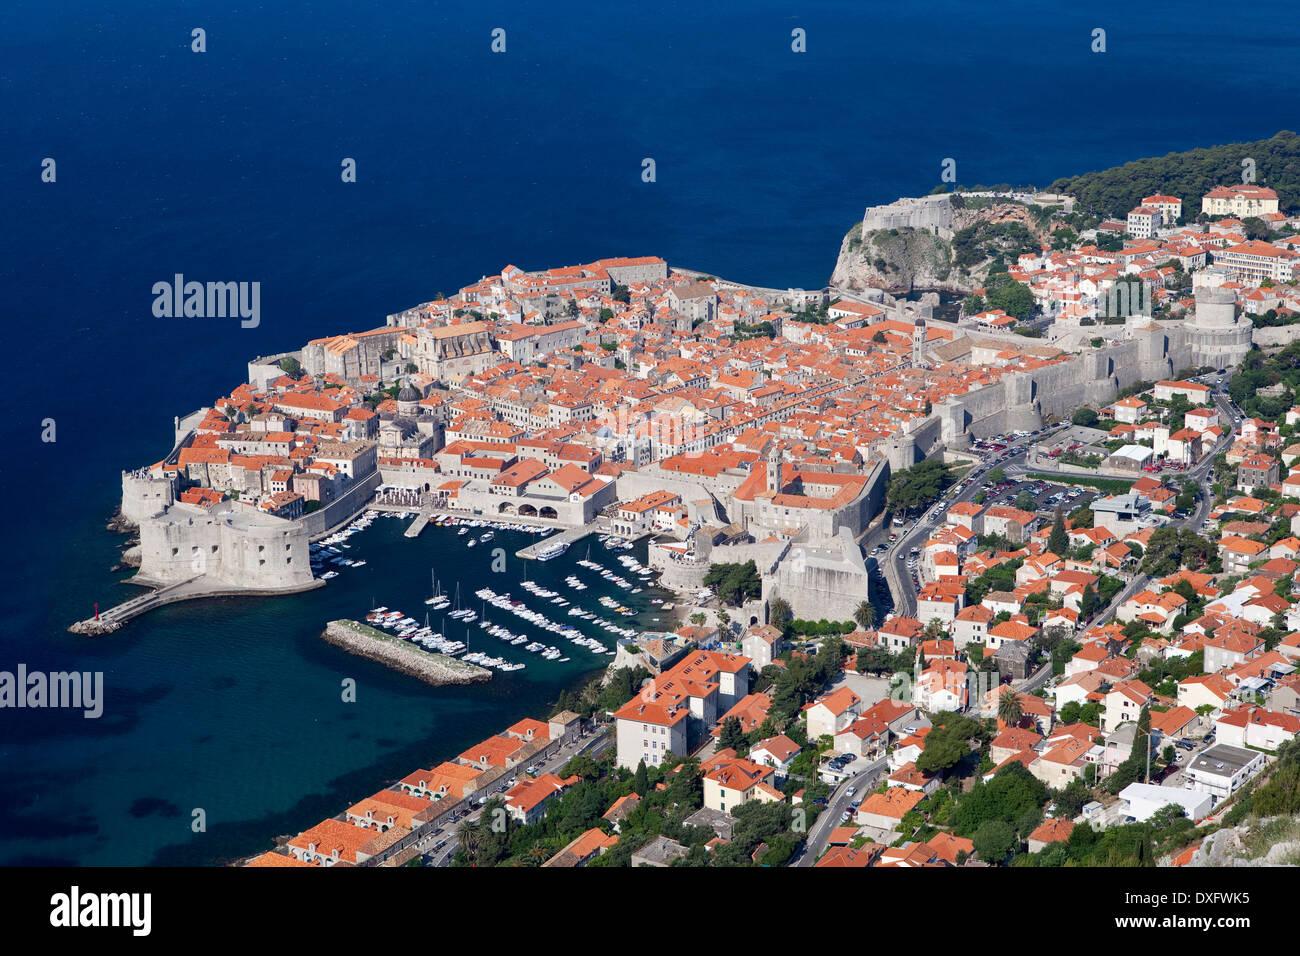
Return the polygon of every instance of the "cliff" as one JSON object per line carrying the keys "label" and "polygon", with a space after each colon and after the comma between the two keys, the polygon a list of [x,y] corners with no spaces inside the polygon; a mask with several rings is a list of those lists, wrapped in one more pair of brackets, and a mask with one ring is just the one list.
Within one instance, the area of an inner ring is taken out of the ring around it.
{"label": "cliff", "polygon": [[844,237],[830,284],[834,287],[852,291],[860,291],[866,288],[879,288],[891,291],[909,291],[914,288],[937,288],[946,286],[952,274],[952,251],[950,242],[927,231],[907,228],[872,231],[862,238],[861,223],[856,223]]}
{"label": "cliff", "polygon": [[845,235],[830,282],[831,286],[853,292],[875,287],[894,292],[933,288],[965,293],[984,285],[990,264],[998,257],[1011,262],[1022,252],[1038,249],[1060,224],[1052,222],[1041,212],[1019,202],[962,200],[956,198],[952,208],[952,239],[922,229],[904,228],[875,230],[863,237],[858,222]]}

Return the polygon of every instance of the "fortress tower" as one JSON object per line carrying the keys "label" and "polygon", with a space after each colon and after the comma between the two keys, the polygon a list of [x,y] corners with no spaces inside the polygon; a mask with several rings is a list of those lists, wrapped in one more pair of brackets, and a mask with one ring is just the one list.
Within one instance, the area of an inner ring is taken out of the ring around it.
{"label": "fortress tower", "polygon": [[912,365],[915,369],[924,367],[924,354],[927,332],[926,324],[923,318],[918,317],[915,322],[912,334]]}
{"label": "fortress tower", "polygon": [[1195,291],[1195,311],[1192,317],[1185,321],[1184,328],[1192,354],[1191,365],[1198,367],[1230,367],[1241,362],[1251,347],[1253,326],[1249,319],[1237,316],[1234,290],[1222,287],[1203,286]]}

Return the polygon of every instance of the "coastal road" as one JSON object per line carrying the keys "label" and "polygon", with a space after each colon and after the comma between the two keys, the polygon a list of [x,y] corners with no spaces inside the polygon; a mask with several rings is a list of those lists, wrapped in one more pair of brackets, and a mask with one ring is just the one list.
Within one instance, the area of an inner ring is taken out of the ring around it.
{"label": "coastal road", "polygon": [[[460,825],[478,821],[482,814],[482,808],[472,803],[474,809],[457,821],[450,821],[439,826],[418,844],[419,849],[428,856],[430,866],[448,866],[459,847],[457,833]],[[597,758],[614,742],[612,726],[604,725],[591,733],[585,735],[538,764],[538,775],[556,772],[575,756],[582,754]],[[504,783],[487,796],[499,795],[506,789]],[[434,849],[439,842],[444,845]]]}
{"label": "coastal road", "polygon": [[[832,831],[841,824],[840,819],[853,799],[863,799],[874,789],[888,764],[887,758],[882,757],[854,776],[845,780],[833,790],[827,806],[819,816],[809,833],[801,850],[790,865],[794,867],[812,867],[825,849]],[[851,796],[848,792],[852,787],[856,792]]]}

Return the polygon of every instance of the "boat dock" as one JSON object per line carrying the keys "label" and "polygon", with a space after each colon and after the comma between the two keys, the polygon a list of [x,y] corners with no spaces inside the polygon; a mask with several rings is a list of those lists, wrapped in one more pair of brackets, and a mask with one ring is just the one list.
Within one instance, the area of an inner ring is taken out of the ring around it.
{"label": "boat dock", "polygon": [[429,522],[430,517],[428,513],[421,513],[404,532],[404,537],[409,538],[417,538]]}
{"label": "boat dock", "polygon": [[535,559],[538,554],[550,547],[563,542],[571,545],[593,533],[594,528],[586,526],[569,529],[559,534],[546,537],[527,546],[516,552],[515,557],[522,559]]}
{"label": "boat dock", "polygon": [[213,582],[200,575],[186,580],[169,584],[129,599],[100,613],[98,617],[84,620],[69,626],[68,631],[72,633],[94,636],[113,632],[132,619],[152,609],[183,601],[202,598],[225,597],[272,596],[298,593],[324,586],[326,582],[315,577],[310,584],[295,588],[267,590],[234,588],[227,584]]}

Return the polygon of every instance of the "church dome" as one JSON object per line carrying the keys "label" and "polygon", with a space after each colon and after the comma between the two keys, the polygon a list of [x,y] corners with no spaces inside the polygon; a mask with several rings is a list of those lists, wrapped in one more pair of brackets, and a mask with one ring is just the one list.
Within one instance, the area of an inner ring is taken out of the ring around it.
{"label": "church dome", "polygon": [[418,403],[421,399],[421,395],[407,383],[399,392],[396,399],[400,403]]}

